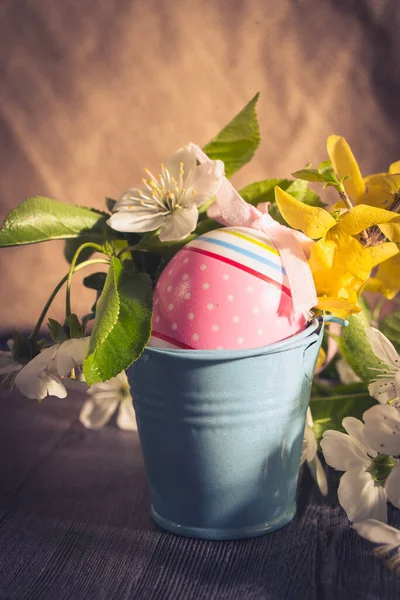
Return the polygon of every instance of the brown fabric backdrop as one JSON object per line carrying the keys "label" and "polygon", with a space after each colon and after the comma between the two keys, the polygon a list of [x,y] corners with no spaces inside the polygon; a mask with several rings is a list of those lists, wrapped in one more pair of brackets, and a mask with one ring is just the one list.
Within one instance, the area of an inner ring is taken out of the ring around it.
{"label": "brown fabric backdrop", "polygon": [[[316,162],[325,158],[325,139],[332,132],[345,135],[352,145],[365,173],[385,169],[389,162],[400,158],[398,100],[400,96],[399,51],[400,10],[397,1],[351,0],[301,1],[275,0],[116,0],[107,3],[93,0],[2,0],[0,7],[0,218],[27,196],[42,194],[67,202],[102,207],[104,195],[117,197],[127,188],[141,180],[143,167],[154,168],[188,140],[204,144],[259,90],[261,94],[259,112],[263,141],[254,161],[235,177],[238,185],[272,176],[286,176],[310,160]],[[0,329],[31,325],[58,279],[66,270],[60,242],[0,251],[0,299],[2,310]],[[92,295],[75,284],[72,308],[79,313],[86,312]],[[64,299],[62,293],[51,315],[61,319]]]}

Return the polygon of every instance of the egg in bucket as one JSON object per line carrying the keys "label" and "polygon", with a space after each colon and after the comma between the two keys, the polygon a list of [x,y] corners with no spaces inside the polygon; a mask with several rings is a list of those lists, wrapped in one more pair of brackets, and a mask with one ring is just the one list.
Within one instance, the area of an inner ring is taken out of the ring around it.
{"label": "egg in bucket", "polygon": [[[313,318],[311,310],[317,303],[315,287],[307,260],[308,241],[243,200],[227,179],[223,179],[214,204],[208,210],[208,215],[225,226],[199,236],[186,244],[165,267],[154,292],[152,336],[142,355],[128,370],[151,497],[152,518],[160,527],[179,535],[219,540],[252,537],[276,530],[294,517],[297,481],[307,408],[309,404],[313,374],[323,334],[323,322]],[[210,160],[197,146],[191,145],[200,164]]]}
{"label": "egg in bucket", "polygon": [[149,346],[189,349],[244,349],[260,347],[285,339],[301,331],[307,324],[303,314],[294,312],[290,284],[279,252],[274,242],[267,233],[246,227],[226,227],[201,235],[178,252],[160,276],[153,297],[154,306],[152,334]]}

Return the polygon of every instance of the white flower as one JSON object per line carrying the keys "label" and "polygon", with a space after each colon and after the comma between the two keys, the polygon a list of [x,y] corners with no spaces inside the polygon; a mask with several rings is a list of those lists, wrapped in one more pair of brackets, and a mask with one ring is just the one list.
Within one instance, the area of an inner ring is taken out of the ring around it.
{"label": "white flower", "polygon": [[394,456],[400,455],[400,412],[397,407],[386,404],[373,406],[364,413],[363,417],[365,424],[364,433],[364,437],[367,443],[382,453]]}
{"label": "white flower", "polygon": [[396,351],[392,343],[377,329],[370,327],[366,329],[366,334],[371,345],[373,351],[380,361],[384,363],[381,370],[381,374],[378,375],[376,380],[369,385],[368,388],[370,395],[383,404],[388,402],[393,403],[400,403],[400,357]]}
{"label": "white flower", "polygon": [[29,398],[34,399],[42,400],[48,395],[56,396],[63,398],[67,396],[67,392],[60,378],[54,371],[49,368],[56,355],[60,345],[54,345],[42,351],[21,369],[14,380],[14,384],[22,394]]}
{"label": "white flower", "polygon": [[344,385],[348,385],[354,383],[361,382],[361,380],[355,372],[354,372],[345,359],[339,359],[336,363],[336,367],[340,380]]}
{"label": "white flower", "polygon": [[388,561],[387,559],[387,566],[391,569],[399,573],[400,569],[400,554],[399,550],[400,544],[400,531],[397,529],[379,521],[374,519],[367,519],[360,522],[356,522],[352,526],[357,532],[361,536],[370,541],[381,545],[373,551],[380,557],[386,557],[387,555],[396,551]]}
{"label": "white flower", "polygon": [[72,370],[82,365],[87,352],[90,338],[86,338],[65,340],[61,345],[57,344],[45,349],[22,368],[15,377],[14,384],[22,394],[29,398],[41,400],[48,395],[53,395],[64,399],[67,395],[67,391],[62,379],[71,373]]}
{"label": "white flower", "polygon": [[348,435],[340,432],[331,430],[324,432],[321,445],[326,462],[335,469],[345,472],[340,481],[338,492],[339,501],[346,512],[350,521],[359,521],[370,518],[375,518],[387,522],[387,495],[384,487],[378,484],[373,475],[378,467],[374,462],[378,455],[376,451],[368,446],[364,438],[364,424],[359,420],[353,417],[345,417],[342,424]]}
{"label": "white flower", "polygon": [[[0,351],[0,376],[9,374],[14,373],[20,370],[23,365],[14,359],[12,352],[10,351]],[[13,340],[8,340],[7,345],[11,351],[12,350]]]}
{"label": "white flower", "polygon": [[133,408],[132,399],[126,373],[124,371],[115,377],[105,382],[92,385],[88,390],[89,398],[85,403],[80,414],[80,421],[86,427],[92,429],[98,429],[104,426],[108,422],[115,411],[119,408],[117,419],[117,424],[121,429],[134,431],[137,430],[135,412]]}
{"label": "white flower", "polygon": [[165,165],[161,165],[161,173],[158,178],[146,169],[148,180],[143,179],[143,187],[129,189],[117,202],[113,210],[115,212],[107,222],[115,230],[123,232],[147,232],[161,228],[159,239],[163,241],[183,240],[196,228],[198,217],[198,207],[209,201],[215,195],[219,188],[224,174],[224,163],[218,160],[198,166],[194,152],[189,145],[177,151]]}
{"label": "white flower", "polygon": [[327,479],[322,465],[317,452],[318,447],[313,425],[313,420],[310,408],[308,407],[304,436],[301,460],[301,464],[306,461],[312,475],[317,484],[320,491],[325,497],[328,492],[328,488]]}

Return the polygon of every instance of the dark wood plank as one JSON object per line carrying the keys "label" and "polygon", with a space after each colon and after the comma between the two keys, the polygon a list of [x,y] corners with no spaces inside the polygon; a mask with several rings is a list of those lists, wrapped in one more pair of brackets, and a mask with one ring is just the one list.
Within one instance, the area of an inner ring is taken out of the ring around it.
{"label": "dark wood plank", "polygon": [[[400,582],[371,552],[371,546],[351,530],[336,497],[337,475],[331,474],[331,493],[325,500],[320,496],[307,472],[303,474],[298,496],[298,513],[293,522],[278,532],[250,540],[234,542],[213,542],[181,538],[161,531],[149,520],[149,496],[137,435],[119,431],[113,423],[100,431],[86,431],[77,420],[82,399],[76,396],[67,400],[49,399],[40,405],[18,397],[3,396],[0,405],[0,440],[2,489],[3,515],[0,524],[0,597],[22,600],[87,599],[183,600],[195,598],[201,600],[277,600],[396,599],[400,592]],[[390,515],[400,525],[398,513]]]}

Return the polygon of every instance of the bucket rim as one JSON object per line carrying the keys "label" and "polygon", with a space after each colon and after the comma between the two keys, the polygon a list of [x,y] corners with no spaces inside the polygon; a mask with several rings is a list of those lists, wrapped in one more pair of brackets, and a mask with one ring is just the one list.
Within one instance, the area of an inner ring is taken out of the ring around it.
{"label": "bucket rim", "polygon": [[[325,319],[314,318],[302,331],[281,341],[255,348],[245,349],[241,350],[235,349],[224,349],[220,350],[200,349],[161,348],[150,346],[144,348],[143,355],[147,354],[154,355],[189,359],[221,361],[232,360],[261,355],[272,354],[305,345],[306,340],[319,329],[322,331]],[[316,341],[317,335],[314,341]]]}

